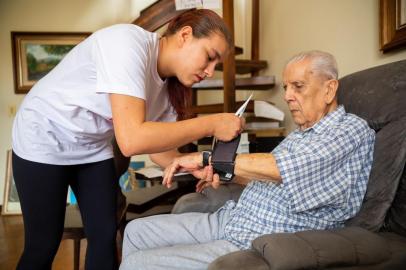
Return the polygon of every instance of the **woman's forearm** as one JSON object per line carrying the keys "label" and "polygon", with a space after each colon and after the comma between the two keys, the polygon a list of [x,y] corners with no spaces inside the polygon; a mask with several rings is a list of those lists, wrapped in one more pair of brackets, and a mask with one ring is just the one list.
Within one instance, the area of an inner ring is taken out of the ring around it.
{"label": "woman's forearm", "polygon": [[210,136],[213,132],[211,129],[210,118],[206,117],[202,117],[176,122],[171,122],[167,123],[163,122],[146,122],[142,123],[136,127],[128,128],[135,131],[131,134],[126,132],[121,137],[121,144],[125,146],[125,155],[149,154],[163,152],[176,148],[206,136]]}
{"label": "woman's forearm", "polygon": [[176,122],[149,122],[145,121],[147,108],[143,99],[117,94],[110,94],[110,98],[115,136],[121,151],[125,156],[130,156],[138,154],[146,154],[164,152],[178,147],[206,136],[214,136],[218,139],[226,141],[230,140],[239,134],[242,128],[243,123],[240,118],[230,113],[215,114],[197,118]]}

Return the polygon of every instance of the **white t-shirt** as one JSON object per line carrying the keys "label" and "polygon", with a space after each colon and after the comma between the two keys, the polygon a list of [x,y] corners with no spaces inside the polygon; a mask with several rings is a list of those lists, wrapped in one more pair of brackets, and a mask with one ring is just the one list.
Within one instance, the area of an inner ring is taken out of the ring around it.
{"label": "white t-shirt", "polygon": [[159,38],[157,34],[148,32],[139,27],[129,24],[120,24],[99,30],[72,49],[54,69],[34,85],[23,101],[14,121],[12,136],[13,151],[23,159],[48,164],[63,165],[80,164],[99,161],[113,157],[112,147],[110,142],[114,134],[109,93],[123,94],[144,99],[146,103],[146,121],[176,121],[176,114],[169,101],[165,83],[159,76],[157,69],[157,60],[159,44]]}

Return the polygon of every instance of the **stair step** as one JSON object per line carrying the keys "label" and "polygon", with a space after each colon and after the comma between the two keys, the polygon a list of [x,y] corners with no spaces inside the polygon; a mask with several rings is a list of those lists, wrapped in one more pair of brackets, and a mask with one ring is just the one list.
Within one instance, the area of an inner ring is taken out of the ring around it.
{"label": "stair step", "polygon": [[[236,73],[239,74],[246,74],[259,71],[268,67],[267,61],[259,60],[249,60],[237,59],[235,60],[236,68]],[[216,66],[216,70],[222,71],[223,69],[223,65],[224,64],[220,63]]]}
{"label": "stair step", "polygon": [[[272,88],[275,84],[275,76],[255,76],[257,77],[241,78],[235,78],[235,89],[263,90],[267,90]],[[223,79],[207,79],[193,85],[191,89],[202,90],[223,90]]]}
{"label": "stair step", "polygon": [[[225,104],[222,103],[218,104],[214,104],[202,105],[194,106],[191,108],[191,112],[195,114],[206,114],[219,113],[224,112],[224,105]],[[250,100],[246,108],[245,112],[254,112],[254,100]],[[245,101],[237,101],[235,104],[235,111],[242,105]]]}

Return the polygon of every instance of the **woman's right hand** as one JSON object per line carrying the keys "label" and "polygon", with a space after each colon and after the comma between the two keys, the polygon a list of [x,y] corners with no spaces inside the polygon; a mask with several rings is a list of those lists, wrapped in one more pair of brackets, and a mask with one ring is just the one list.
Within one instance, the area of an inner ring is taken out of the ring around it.
{"label": "woman's right hand", "polygon": [[212,115],[214,127],[213,128],[213,136],[217,139],[221,141],[230,141],[241,133],[244,127],[245,123],[244,119],[236,116],[234,113],[221,113]]}

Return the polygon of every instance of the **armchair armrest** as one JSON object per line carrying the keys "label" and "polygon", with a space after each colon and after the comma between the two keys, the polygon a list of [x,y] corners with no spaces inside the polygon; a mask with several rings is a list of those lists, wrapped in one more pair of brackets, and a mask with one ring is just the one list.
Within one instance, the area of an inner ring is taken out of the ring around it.
{"label": "armchair armrest", "polygon": [[345,228],[332,230],[319,230],[305,231],[294,233],[281,233],[266,235],[259,237],[253,241],[253,248],[262,255],[269,265],[271,270],[277,270],[325,268],[331,266],[342,266],[371,265],[380,263],[390,258],[390,250],[385,239],[374,233],[358,227],[349,227]]}

